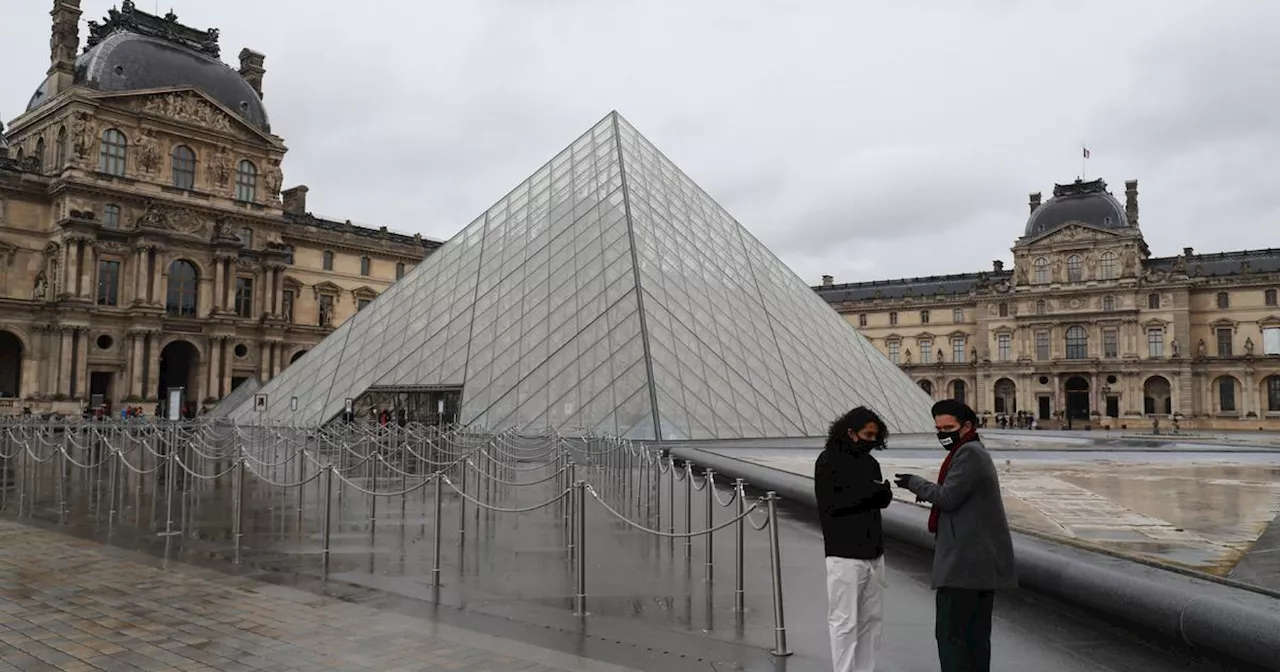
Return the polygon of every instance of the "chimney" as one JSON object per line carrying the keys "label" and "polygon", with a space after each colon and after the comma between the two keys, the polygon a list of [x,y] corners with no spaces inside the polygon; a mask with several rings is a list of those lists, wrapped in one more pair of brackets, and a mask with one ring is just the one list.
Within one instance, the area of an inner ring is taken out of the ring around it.
{"label": "chimney", "polygon": [[1188,246],[1183,248],[1183,256],[1188,258],[1194,254],[1194,251],[1192,247]]}
{"label": "chimney", "polygon": [[283,199],[283,209],[286,213],[301,216],[307,214],[307,195],[309,188],[303,184],[280,192]]}
{"label": "chimney", "polygon": [[822,287],[832,287],[834,283],[834,279],[832,275],[822,275]]}
{"label": "chimney", "polygon": [[239,73],[251,86],[261,99],[263,96],[262,85],[265,72],[264,63],[265,56],[258,52],[245,48],[239,53],[240,65]]}
{"label": "chimney", "polygon": [[993,272],[998,273],[1003,272],[1004,268],[1004,264],[1002,260],[993,260],[992,264],[993,268]]}
{"label": "chimney", "polygon": [[75,62],[79,45],[79,20],[82,13],[79,0],[54,0],[51,13],[52,21],[52,37],[50,43],[50,67],[47,73],[49,78],[44,97],[49,98],[73,86]]}
{"label": "chimney", "polygon": [[1128,225],[1132,227],[1137,227],[1139,218],[1138,195],[1138,180],[1129,180],[1125,182],[1126,190],[1126,201],[1125,208]]}
{"label": "chimney", "polygon": [[1034,213],[1041,204],[1041,192],[1035,192],[1030,194],[1029,199],[1029,205],[1030,213]]}

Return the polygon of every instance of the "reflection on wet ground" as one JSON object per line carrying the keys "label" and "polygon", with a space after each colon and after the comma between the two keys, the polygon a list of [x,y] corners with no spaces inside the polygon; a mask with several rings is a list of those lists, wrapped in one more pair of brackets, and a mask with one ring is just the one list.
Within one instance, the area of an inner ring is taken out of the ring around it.
{"label": "reflection on wet ground", "polygon": [[[1250,455],[1248,460],[1228,454],[1180,455],[1168,461],[1158,454],[1144,454],[1142,461],[1129,454],[1119,459],[1087,458],[1044,451],[995,451],[1010,522],[1023,529],[1082,541],[1121,552],[1132,553],[1225,577],[1280,512],[1280,454]],[[934,480],[942,455],[908,451],[896,454],[888,451],[878,456],[886,473],[911,472]],[[739,456],[764,465],[804,475],[811,475],[816,451],[755,451]],[[897,494],[900,499],[914,503],[914,498]]]}
{"label": "reflection on wet ground", "polygon": [[[168,459],[168,448],[126,446],[120,460],[90,444],[75,444],[61,456],[35,441],[21,447],[32,451],[3,464],[14,476],[0,494],[3,513],[165,557],[224,567],[234,564],[251,576],[308,587],[384,608],[418,610],[488,632],[640,669],[685,670],[718,668],[828,670],[821,538],[808,510],[781,509],[779,531],[790,659],[769,656],[775,638],[768,536],[754,528],[766,520],[759,510],[745,521],[741,558],[745,611],[735,610],[736,524],[690,542],[635,529],[635,524],[668,534],[706,527],[726,523],[736,514],[735,492],[724,482],[705,490],[652,462],[581,445],[569,447],[576,460],[574,477],[588,481],[599,498],[632,523],[621,520],[588,494],[585,501],[586,618],[574,615],[576,578],[569,550],[572,508],[563,496],[568,475],[550,452],[534,460],[535,443],[484,449],[459,445],[413,452],[397,442],[357,441],[342,448],[354,454],[336,459],[331,445],[308,439],[304,451],[251,436],[252,456],[242,473],[223,447],[171,441],[179,457]],[[1174,648],[1153,644],[1072,608],[1025,591],[1012,591],[999,602],[995,637],[1000,658],[993,670],[1121,670],[1222,669]],[[889,550],[890,591],[884,650],[886,669],[927,669],[935,665],[932,645],[932,597],[927,581],[929,557],[917,550],[893,545]],[[423,480],[421,476],[439,468],[448,480]],[[441,467],[462,450],[473,459]],[[319,466],[331,459],[338,466],[332,477]],[[432,578],[439,538],[439,586]],[[244,513],[238,526],[234,512],[239,500]],[[749,491],[746,503],[754,503],[761,493]]]}

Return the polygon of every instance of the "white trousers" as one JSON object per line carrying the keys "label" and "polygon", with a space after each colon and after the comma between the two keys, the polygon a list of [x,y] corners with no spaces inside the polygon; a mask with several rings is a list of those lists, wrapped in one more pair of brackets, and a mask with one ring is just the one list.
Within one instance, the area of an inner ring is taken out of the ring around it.
{"label": "white trousers", "polygon": [[882,557],[872,560],[826,557],[829,614],[828,619],[834,672],[874,672],[876,654],[879,648],[883,621],[883,600],[886,587],[884,561]]}

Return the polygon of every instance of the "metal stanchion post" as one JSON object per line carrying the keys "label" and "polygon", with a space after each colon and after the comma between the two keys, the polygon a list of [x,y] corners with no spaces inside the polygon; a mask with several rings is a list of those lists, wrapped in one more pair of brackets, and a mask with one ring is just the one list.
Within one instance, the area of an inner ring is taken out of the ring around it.
{"label": "metal stanchion post", "polygon": [[[674,457],[668,454],[667,460],[668,462],[668,486],[667,490],[668,504],[668,534],[674,534],[675,530],[675,510],[674,499],[675,475]],[[674,545],[674,538],[667,537],[671,539]]]}
{"label": "metal stanchion post", "polygon": [[[564,526],[567,548],[570,560],[574,558],[574,536],[576,533],[573,523],[573,515],[575,507],[575,501],[572,495],[567,499],[564,515]],[[576,483],[576,466],[571,460],[567,465],[567,469],[565,474],[566,484],[566,489],[572,493]]]}
{"label": "metal stanchion post", "polygon": [[767,525],[769,534],[771,575],[773,599],[775,646],[771,653],[776,656],[791,656],[787,643],[783,599],[778,516],[777,515],[777,496],[775,492],[769,490],[766,494],[766,500],[768,515]]}
{"label": "metal stanchion post", "polygon": [[441,532],[442,524],[442,508],[443,474],[437,470],[434,476],[434,498],[433,531],[434,538],[433,549],[432,582],[432,587],[440,587],[442,536]]}
{"label": "metal stanchion post", "polygon": [[743,479],[739,478],[734,480],[734,489],[737,506],[737,520],[735,524],[735,569],[734,608],[736,613],[742,613],[745,609],[745,574],[744,570],[745,562],[745,515],[747,508],[745,500],[745,489]]}
{"label": "metal stanchion post", "polygon": [[[685,507],[685,523],[684,532],[687,534],[692,532],[692,522],[693,518],[692,503],[694,489],[693,478],[693,464],[685,461],[685,481],[686,485],[685,492],[686,496]],[[685,557],[691,557],[692,551],[692,536],[684,537]]]}
{"label": "metal stanchion post", "polygon": [[466,530],[466,500],[465,496],[466,492],[467,474],[466,461],[465,459],[460,462],[461,469],[459,476],[460,483],[459,484],[459,537],[460,543],[465,542]]}
{"label": "metal stanchion post", "polygon": [[576,510],[575,522],[577,541],[575,595],[575,616],[586,616],[586,569],[585,536],[586,531],[585,514],[586,498],[587,494],[585,481],[579,481],[575,484],[576,498]]}
{"label": "metal stanchion post", "polygon": [[[302,536],[303,520],[303,515],[305,503],[305,485],[303,482],[306,469],[305,458],[305,445],[300,445],[297,450],[298,455],[297,466],[297,477],[298,487],[296,517],[296,521],[295,525],[297,538],[300,540]],[[326,488],[326,500],[328,491]]]}
{"label": "metal stanchion post", "polygon": [[243,517],[246,468],[246,459],[242,456],[238,459],[235,478],[234,513],[233,520],[234,564],[239,564],[241,560],[241,552],[243,532]]}
{"label": "metal stanchion post", "polygon": [[117,497],[116,492],[118,476],[118,471],[119,457],[114,446],[109,446],[111,464],[110,468],[109,501],[108,526],[108,539],[113,535],[114,523],[117,511],[116,501]]}
{"label": "metal stanchion post", "polygon": [[323,520],[322,539],[323,575],[327,578],[329,573],[331,561],[331,527],[332,505],[332,485],[334,469],[332,464],[324,466],[323,485]]}
{"label": "metal stanchion post", "polygon": [[713,566],[714,544],[714,533],[710,531],[714,528],[714,513],[717,502],[714,490],[714,471],[708,467],[704,472],[704,488],[706,492],[705,501],[706,510],[705,514],[706,528],[708,532],[704,535],[705,551],[705,578],[708,582],[713,581],[714,575]]}

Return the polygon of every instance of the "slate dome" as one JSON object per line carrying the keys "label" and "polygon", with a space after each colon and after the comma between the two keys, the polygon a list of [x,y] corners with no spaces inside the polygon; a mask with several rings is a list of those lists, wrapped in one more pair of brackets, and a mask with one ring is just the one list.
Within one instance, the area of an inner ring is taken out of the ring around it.
{"label": "slate dome", "polygon": [[1063,227],[1070,222],[1080,222],[1093,227],[1107,229],[1118,229],[1129,228],[1128,219],[1123,205],[1108,191],[1105,181],[1099,179],[1087,182],[1078,179],[1075,183],[1064,185],[1055,185],[1052,197],[1033,211],[1028,220],[1024,235],[1028,237],[1041,235]]}
{"label": "slate dome", "polygon": [[[178,87],[193,87],[214,99],[249,124],[263,131],[270,131],[269,119],[260,95],[241,74],[220,60],[217,29],[201,31],[178,24],[176,14],[158,17],[136,10],[132,2],[125,2],[120,10],[112,10],[104,23],[89,22],[90,33],[85,51],[77,57],[75,64],[75,84],[106,92],[123,92]],[[29,112],[48,102],[47,80],[33,94],[27,107]]]}

